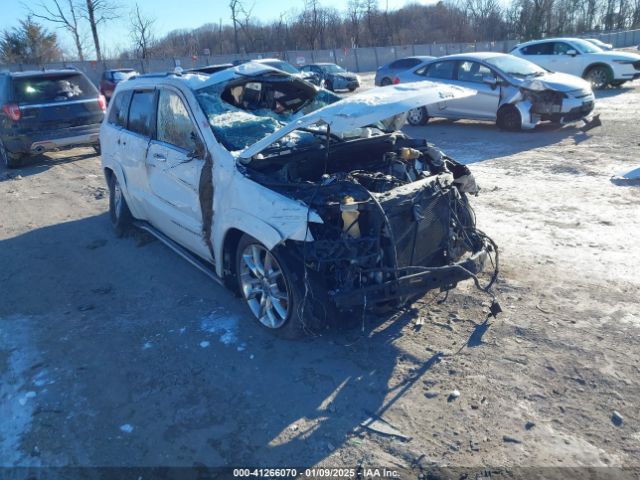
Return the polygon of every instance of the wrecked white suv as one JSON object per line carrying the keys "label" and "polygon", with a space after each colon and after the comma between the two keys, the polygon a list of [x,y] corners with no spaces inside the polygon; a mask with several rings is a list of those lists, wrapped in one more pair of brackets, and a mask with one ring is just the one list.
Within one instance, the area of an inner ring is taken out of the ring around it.
{"label": "wrecked white suv", "polygon": [[471,172],[422,140],[411,139],[396,129],[405,121],[401,114],[414,107],[472,94],[465,89],[428,84],[391,86],[377,89],[344,100],[301,79],[261,64],[249,63],[210,75],[145,75],[119,84],[101,129],[102,162],[110,191],[110,217],[117,234],[134,225],[149,231],[203,271],[241,294],[260,325],[291,338],[337,317],[340,312],[399,304],[431,289],[451,289],[461,280],[476,277],[489,257],[497,253],[494,243],[478,229],[465,193],[477,191]]}

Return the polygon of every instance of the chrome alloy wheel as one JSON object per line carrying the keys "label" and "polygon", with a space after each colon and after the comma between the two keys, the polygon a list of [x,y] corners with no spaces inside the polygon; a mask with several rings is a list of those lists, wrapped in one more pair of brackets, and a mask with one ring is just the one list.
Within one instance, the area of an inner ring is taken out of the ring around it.
{"label": "chrome alloy wheel", "polygon": [[422,107],[420,107],[415,109],[409,110],[408,115],[408,119],[410,124],[414,125],[418,125],[422,123],[424,116],[424,111]]}
{"label": "chrome alloy wheel", "polygon": [[263,246],[254,243],[246,246],[242,254],[239,273],[242,292],[251,310],[258,320],[267,328],[276,329],[282,327],[288,318],[290,302],[290,294],[281,268],[274,256]]}
{"label": "chrome alloy wheel", "polygon": [[601,89],[607,86],[609,82],[609,76],[607,71],[602,67],[595,67],[588,73],[587,78],[590,82],[594,89]]}

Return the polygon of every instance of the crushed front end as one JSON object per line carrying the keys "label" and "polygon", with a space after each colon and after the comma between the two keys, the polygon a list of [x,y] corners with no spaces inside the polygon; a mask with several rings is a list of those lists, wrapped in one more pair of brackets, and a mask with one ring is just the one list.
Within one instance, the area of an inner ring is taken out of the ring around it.
{"label": "crushed front end", "polygon": [[497,274],[497,246],[476,227],[474,215],[466,197],[478,190],[472,175],[467,167],[456,162],[422,140],[415,140],[397,132],[357,140],[337,142],[329,149],[292,152],[259,162],[259,172],[252,168],[248,174],[258,181],[304,202],[322,218],[323,223],[308,223],[309,232],[314,241],[288,243],[289,248],[339,309],[404,302],[433,289],[448,290],[455,287],[458,282],[471,278],[479,285],[476,275],[483,270],[491,256],[496,268],[491,283]]}

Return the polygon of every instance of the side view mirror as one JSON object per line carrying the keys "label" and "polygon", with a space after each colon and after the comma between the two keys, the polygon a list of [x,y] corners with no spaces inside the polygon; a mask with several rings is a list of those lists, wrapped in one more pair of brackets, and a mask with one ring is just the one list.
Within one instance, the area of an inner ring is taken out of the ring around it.
{"label": "side view mirror", "polygon": [[579,54],[578,53],[575,49],[569,49],[571,50],[567,50],[566,55],[570,55],[570,56],[574,57]]}
{"label": "side view mirror", "polygon": [[496,77],[490,75],[487,75],[483,76],[482,81],[483,83],[488,85],[493,89],[494,89],[498,86],[498,81]]}

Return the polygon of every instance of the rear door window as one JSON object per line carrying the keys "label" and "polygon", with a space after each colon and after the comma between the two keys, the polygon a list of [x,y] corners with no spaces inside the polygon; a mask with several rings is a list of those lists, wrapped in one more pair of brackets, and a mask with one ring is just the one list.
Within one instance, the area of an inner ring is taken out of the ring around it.
{"label": "rear door window", "polygon": [[129,101],[131,97],[131,91],[123,91],[125,92],[118,93],[112,101],[111,109],[109,113],[108,122],[120,127],[126,128],[127,124],[127,114],[129,105]]}
{"label": "rear door window", "polygon": [[151,137],[153,133],[153,129],[155,113],[155,91],[138,91],[134,92],[131,101],[128,118],[128,130],[142,135],[147,137]]}
{"label": "rear door window", "polygon": [[14,94],[15,102],[21,105],[47,104],[79,100],[94,99],[98,98],[98,91],[84,75],[77,73],[64,73],[60,74],[47,74],[29,77],[14,77]]}
{"label": "rear door window", "polygon": [[521,52],[525,55],[552,55],[553,53],[554,42],[544,42],[527,46],[521,49]]}

